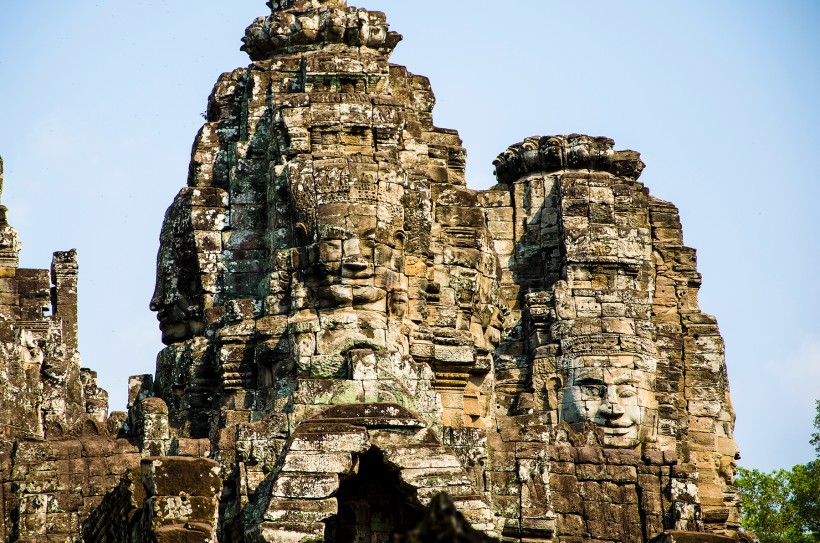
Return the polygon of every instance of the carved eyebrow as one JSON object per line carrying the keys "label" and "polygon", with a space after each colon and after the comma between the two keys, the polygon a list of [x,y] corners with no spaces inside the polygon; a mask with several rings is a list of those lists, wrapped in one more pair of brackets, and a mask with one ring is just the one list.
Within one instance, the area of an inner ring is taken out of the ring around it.
{"label": "carved eyebrow", "polygon": [[613,381],[614,384],[618,385],[622,384],[637,385],[639,380],[635,377],[630,375],[625,376],[615,377]]}
{"label": "carved eyebrow", "polygon": [[593,367],[581,367],[574,370],[576,380],[578,380],[590,378],[599,380],[603,380],[603,372],[601,368]]}
{"label": "carved eyebrow", "polygon": [[600,385],[605,384],[603,380],[599,378],[591,376],[581,377],[576,380],[576,383],[583,385]]}

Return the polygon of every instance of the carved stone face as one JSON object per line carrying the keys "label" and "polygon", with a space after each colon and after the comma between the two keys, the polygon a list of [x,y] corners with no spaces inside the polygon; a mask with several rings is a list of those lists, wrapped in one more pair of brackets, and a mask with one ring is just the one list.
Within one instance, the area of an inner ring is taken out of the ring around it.
{"label": "carved stone face", "polygon": [[403,319],[407,305],[407,280],[403,273],[403,211],[400,207],[386,203],[372,201],[352,200],[351,201],[317,205],[316,223],[305,227],[312,242],[304,245],[308,257],[301,267],[308,298],[302,305],[306,303],[316,310],[326,326],[347,331],[349,341],[384,349],[391,341],[390,320]]}
{"label": "carved stone face", "polygon": [[642,364],[635,364],[636,355],[582,355],[573,359],[564,385],[560,409],[560,419],[577,427],[590,422],[602,428],[604,435],[604,445],[611,447],[634,447],[644,439],[653,404],[652,373],[641,368]]}
{"label": "carved stone face", "polygon": [[151,310],[156,312],[163,343],[168,345],[186,340],[202,333],[204,329],[201,305],[195,302],[196,297],[193,293],[198,290],[196,283],[199,274],[194,273],[196,258],[193,247],[186,251],[181,251],[174,243],[173,233],[170,223],[166,222],[163,227],[161,243],[157,261],[157,271],[155,287],[149,306]]}
{"label": "carved stone face", "polygon": [[195,335],[192,325],[192,320],[189,314],[190,303],[185,296],[180,294],[177,298],[170,303],[164,303],[159,295],[155,293],[150,304],[150,309],[157,312],[157,317],[162,336],[162,342],[168,345],[191,338]]}

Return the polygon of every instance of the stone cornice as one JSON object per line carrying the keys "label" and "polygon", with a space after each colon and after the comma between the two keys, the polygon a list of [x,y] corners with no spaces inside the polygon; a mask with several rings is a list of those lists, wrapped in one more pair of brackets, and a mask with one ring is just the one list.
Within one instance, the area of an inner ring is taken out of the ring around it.
{"label": "stone cornice", "polygon": [[530,137],[519,143],[512,145],[493,162],[496,176],[499,182],[509,184],[529,173],[538,172],[548,173],[563,170],[585,170],[607,172],[634,180],[638,178],[644,167],[639,154],[634,151],[614,151],[614,140],[604,137],[594,137],[577,134],[538,137]]}

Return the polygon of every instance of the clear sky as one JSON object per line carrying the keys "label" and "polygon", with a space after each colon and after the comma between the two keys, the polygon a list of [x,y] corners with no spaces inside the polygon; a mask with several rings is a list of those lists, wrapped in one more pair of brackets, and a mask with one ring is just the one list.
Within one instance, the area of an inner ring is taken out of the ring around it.
{"label": "clear sky", "polygon": [[[563,1],[545,0],[350,0],[354,4],[387,12],[392,28],[405,35],[392,60],[430,78],[437,96],[436,125],[459,129],[469,153],[468,184],[477,189],[493,185],[491,160],[508,146],[528,136],[577,132],[612,137],[618,148],[639,150],[648,166],[641,179],[655,195],[680,207],[686,244],[697,248],[703,281],[701,308],[717,316],[727,347],[729,373],[743,466],[767,470],[809,461],[814,399],[820,398],[820,178],[820,4],[812,0]],[[268,11],[263,0],[4,1],[0,10],[0,153],[6,160],[5,204],[23,243],[22,266],[48,268],[52,251],[77,247],[80,261],[80,344],[84,365],[97,370],[115,409],[124,409],[128,375],[153,372],[155,356],[162,346],[154,315],[148,309],[163,213],[185,181],[190,148],[217,75],[249,62],[238,49],[246,25]]]}

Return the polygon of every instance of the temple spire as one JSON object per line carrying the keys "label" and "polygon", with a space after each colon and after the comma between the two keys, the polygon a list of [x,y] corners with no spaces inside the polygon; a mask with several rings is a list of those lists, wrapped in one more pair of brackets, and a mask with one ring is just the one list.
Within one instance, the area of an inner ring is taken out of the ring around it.
{"label": "temple spire", "polygon": [[[14,228],[10,227],[7,220],[7,209],[4,205],[0,205],[0,267],[16,268],[19,263],[19,252],[21,248],[17,232]],[[0,201],[2,201],[3,179],[3,160],[0,156]]]}

